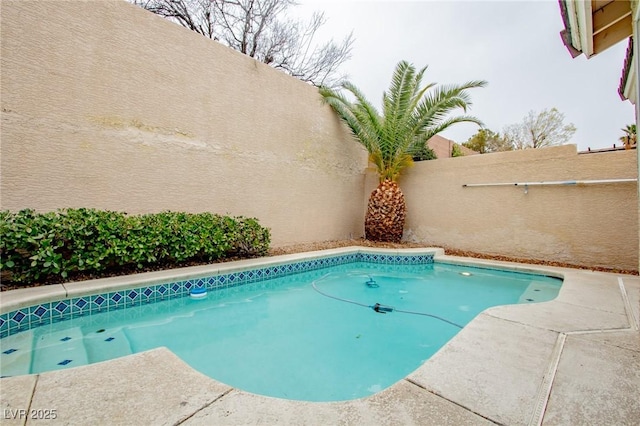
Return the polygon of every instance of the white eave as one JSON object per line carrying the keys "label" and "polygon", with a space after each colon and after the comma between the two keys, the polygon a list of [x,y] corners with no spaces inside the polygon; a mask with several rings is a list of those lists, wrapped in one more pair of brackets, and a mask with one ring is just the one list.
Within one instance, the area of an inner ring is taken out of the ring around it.
{"label": "white eave", "polygon": [[591,34],[592,22],[591,1],[580,1],[574,2],[572,1],[567,3],[567,10],[571,33],[571,39],[573,47],[577,50],[585,54],[589,59],[593,54],[593,40]]}
{"label": "white eave", "polygon": [[565,22],[566,30],[569,34],[571,46],[567,46],[574,56],[582,52],[588,58],[605,50],[632,35],[632,9],[630,0],[589,0],[584,1],[576,0],[561,0],[565,13]]}

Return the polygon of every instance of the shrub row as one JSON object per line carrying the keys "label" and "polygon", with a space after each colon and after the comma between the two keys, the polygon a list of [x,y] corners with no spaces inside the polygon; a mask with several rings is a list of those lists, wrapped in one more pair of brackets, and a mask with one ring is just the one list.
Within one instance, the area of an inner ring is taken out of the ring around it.
{"label": "shrub row", "polygon": [[15,283],[26,283],[64,280],[76,273],[99,273],[115,269],[142,269],[158,265],[196,261],[209,261],[232,256],[249,257],[265,255],[269,249],[270,233],[253,218],[222,216],[209,213],[192,214],[179,212],[164,212],[155,214],[133,215],[117,212],[81,208],[59,210],[55,212],[37,213],[32,210],[14,212],[0,211],[0,269],[4,278]]}

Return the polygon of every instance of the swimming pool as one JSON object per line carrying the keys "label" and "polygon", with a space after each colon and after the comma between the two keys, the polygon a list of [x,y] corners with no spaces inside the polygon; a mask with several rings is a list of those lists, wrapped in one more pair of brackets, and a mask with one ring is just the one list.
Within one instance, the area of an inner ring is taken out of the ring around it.
{"label": "swimming pool", "polygon": [[[263,270],[262,275],[280,275],[273,279],[259,280],[239,285],[219,287],[202,300],[178,297],[126,307],[80,315],[30,328],[2,339],[2,375],[26,374],[87,364],[163,346],[167,347],[196,369],[226,384],[258,394],[313,401],[331,401],[358,398],[380,391],[412,372],[456,334],[462,326],[487,307],[501,304],[538,302],[553,299],[560,288],[560,281],[549,277],[432,263],[432,257],[413,258],[385,256],[365,262],[355,255],[350,261],[341,263],[328,260],[297,273],[286,273],[291,265],[277,267],[285,273]],[[113,300],[115,293],[89,297],[88,304],[99,298]],[[258,270],[242,272],[244,279]],[[32,307],[27,311],[33,316],[37,309]],[[55,312],[58,303],[52,302],[51,306]],[[145,295],[146,288],[135,292]],[[124,299],[130,296],[123,290]]]}

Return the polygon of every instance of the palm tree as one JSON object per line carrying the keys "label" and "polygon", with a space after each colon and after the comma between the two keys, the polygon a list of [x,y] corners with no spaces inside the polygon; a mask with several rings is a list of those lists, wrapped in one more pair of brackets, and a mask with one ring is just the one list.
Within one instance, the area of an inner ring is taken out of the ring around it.
{"label": "palm tree", "polygon": [[623,142],[625,149],[631,149],[631,147],[636,145],[637,138],[636,131],[636,124],[631,124],[622,129],[621,129],[625,134],[618,139]]}
{"label": "palm tree", "polygon": [[412,156],[420,151],[431,137],[457,123],[470,122],[483,125],[477,118],[465,115],[449,117],[449,113],[460,107],[464,112],[471,104],[467,89],[486,86],[486,81],[471,81],[461,85],[438,86],[434,83],[421,87],[422,78],[427,66],[417,72],[414,66],[405,61],[400,61],[395,69],[390,87],[383,95],[382,116],[356,86],[347,81],[340,86],[355,96],[355,102],[350,102],[340,93],[328,88],[320,88],[321,95],[351,130],[357,141],[365,147],[369,154],[369,159],[375,166],[379,175],[380,183],[370,196],[365,219],[365,238],[376,241],[399,242],[402,238],[406,212],[404,196],[398,185],[397,181],[403,169],[413,164]]}

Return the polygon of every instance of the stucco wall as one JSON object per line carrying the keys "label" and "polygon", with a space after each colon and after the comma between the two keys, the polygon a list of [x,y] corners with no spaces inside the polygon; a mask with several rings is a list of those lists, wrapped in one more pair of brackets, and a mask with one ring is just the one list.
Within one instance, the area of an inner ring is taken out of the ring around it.
{"label": "stucco wall", "polygon": [[123,1],[54,1],[1,1],[2,126],[1,131],[1,209],[32,208],[43,211],[66,207],[91,207],[139,213],[165,210],[204,211],[258,217],[262,224],[271,228],[274,245],[362,236],[365,153],[348,135],[328,106],[322,104],[316,89],[239,53]]}
{"label": "stucco wall", "polygon": [[[506,256],[567,262],[575,264],[630,269],[638,269],[637,183],[564,186],[530,186],[526,194],[523,187],[463,187],[462,184],[637,178],[637,159],[635,151],[623,151],[593,154],[577,154],[575,144],[560,147],[461,157],[416,163],[400,180],[400,186],[405,194],[408,211],[405,233],[405,239],[465,250]],[[370,173],[366,188],[371,190],[377,181]]]}
{"label": "stucco wall", "polygon": [[[330,108],[322,104],[316,89],[269,67],[123,1],[80,2],[1,1],[1,209],[33,208],[42,211],[65,207],[91,207],[139,213],[165,210],[204,211],[256,217],[272,230],[274,245],[362,236],[366,198],[378,181],[370,170],[365,179],[366,154],[349,136]],[[505,187],[462,188],[465,183],[636,178],[638,167],[635,151],[578,155],[574,145],[555,148],[442,159],[418,163],[399,180],[409,205],[405,238],[430,244],[492,254],[630,269],[638,269],[638,198],[636,184],[531,187],[526,195],[523,188]]]}

